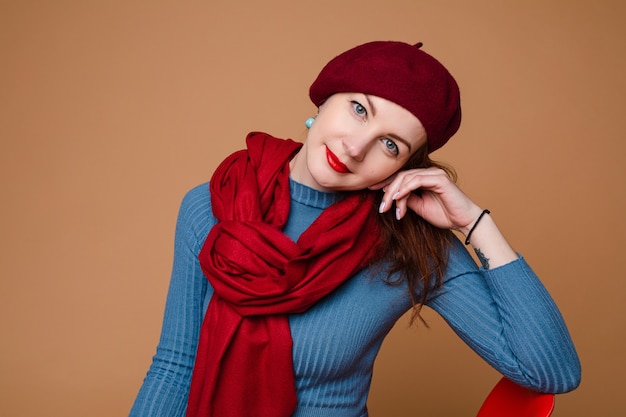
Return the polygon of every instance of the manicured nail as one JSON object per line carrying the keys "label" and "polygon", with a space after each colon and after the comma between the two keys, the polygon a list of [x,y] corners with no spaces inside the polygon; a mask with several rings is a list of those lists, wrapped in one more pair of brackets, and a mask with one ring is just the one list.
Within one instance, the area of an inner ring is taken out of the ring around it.
{"label": "manicured nail", "polygon": [[399,220],[401,219],[400,213],[400,209],[398,208],[396,208],[396,219]]}
{"label": "manicured nail", "polygon": [[383,213],[384,209],[386,205],[386,202],[384,201],[382,201],[379,207],[379,213]]}
{"label": "manicured nail", "polygon": [[395,193],[392,198],[394,200],[398,197],[399,193],[399,191]]}

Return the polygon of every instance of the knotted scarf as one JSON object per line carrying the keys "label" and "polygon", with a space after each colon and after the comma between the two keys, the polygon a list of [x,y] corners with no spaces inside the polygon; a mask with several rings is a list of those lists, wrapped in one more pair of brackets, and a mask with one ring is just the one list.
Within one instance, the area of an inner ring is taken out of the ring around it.
{"label": "knotted scarf", "polygon": [[300,143],[275,138],[263,133],[250,133],[247,138],[247,150],[235,152],[218,167],[210,182],[212,209],[218,222],[211,230],[199,254],[200,264],[214,291],[203,321],[188,403],[187,417],[290,417],[295,410],[297,401],[292,358],[292,341],[287,314],[303,312],[365,266],[371,257],[378,238],[376,221],[372,214],[372,197],[363,193],[354,193],[327,208],[295,242],[282,232],[288,218],[290,207],[289,162],[301,147]]}

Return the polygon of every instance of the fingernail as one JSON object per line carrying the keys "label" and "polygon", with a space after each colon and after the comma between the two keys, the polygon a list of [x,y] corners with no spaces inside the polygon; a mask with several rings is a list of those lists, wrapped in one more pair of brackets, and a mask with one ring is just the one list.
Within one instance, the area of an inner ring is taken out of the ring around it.
{"label": "fingernail", "polygon": [[385,201],[382,201],[379,207],[379,213],[383,213],[384,209],[386,205]]}
{"label": "fingernail", "polygon": [[399,191],[397,192],[393,195],[392,199],[395,200],[399,194]]}
{"label": "fingernail", "polygon": [[396,208],[396,219],[399,220],[401,219],[400,213],[400,209],[398,208]]}

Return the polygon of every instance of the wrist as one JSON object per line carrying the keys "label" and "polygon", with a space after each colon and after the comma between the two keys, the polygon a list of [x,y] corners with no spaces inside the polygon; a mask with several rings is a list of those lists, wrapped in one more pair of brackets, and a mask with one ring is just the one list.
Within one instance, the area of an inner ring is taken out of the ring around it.
{"label": "wrist", "polygon": [[470,240],[476,229],[478,228],[481,221],[485,216],[490,214],[490,210],[486,209],[484,209],[478,216],[476,219],[469,228],[464,228],[468,231],[467,232],[463,231],[463,232],[466,237],[465,241],[465,245],[469,245],[470,244]]}

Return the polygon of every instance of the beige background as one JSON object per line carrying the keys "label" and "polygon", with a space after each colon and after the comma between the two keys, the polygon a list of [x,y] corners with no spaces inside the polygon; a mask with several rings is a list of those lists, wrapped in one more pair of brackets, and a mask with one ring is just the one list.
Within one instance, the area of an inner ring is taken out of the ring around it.
{"label": "beige background", "polygon": [[[0,1],[0,157],[2,203],[0,207],[0,416],[98,417],[127,415],[156,347],[169,277],[175,219],[181,197],[191,187],[208,179],[219,160],[243,144],[245,132],[258,129],[302,140],[305,119],[315,112],[306,90],[324,62],[346,48],[377,38],[420,42],[451,69],[462,87],[465,123],[451,144],[433,155],[456,166],[464,189],[492,212],[514,246],[531,262],[561,307],[583,361],[583,383],[577,391],[558,397],[555,416],[621,416],[626,412],[624,343],[626,326],[625,287],[625,147],[624,118],[626,89],[625,6],[621,0],[437,1],[414,0],[298,1],[49,1]],[[498,376],[460,342],[432,312],[426,312],[431,328],[409,329],[402,319],[385,344],[377,365],[370,401],[371,416],[472,416]]]}

